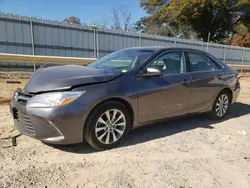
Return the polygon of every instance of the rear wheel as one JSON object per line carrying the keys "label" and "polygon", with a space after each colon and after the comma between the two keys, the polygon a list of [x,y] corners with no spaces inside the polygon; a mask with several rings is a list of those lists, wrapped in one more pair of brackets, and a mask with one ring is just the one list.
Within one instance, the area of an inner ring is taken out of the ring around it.
{"label": "rear wheel", "polygon": [[114,101],[110,101],[96,107],[89,117],[85,125],[84,130],[84,136],[86,141],[92,146],[97,149],[102,150],[114,148],[122,142],[127,134],[131,126],[131,119],[130,115],[128,111],[124,105],[118,102]]}
{"label": "rear wheel", "polygon": [[210,112],[209,116],[213,119],[218,120],[224,118],[224,117],[226,114],[228,110],[230,103],[230,95],[228,93],[223,91],[223,92],[220,93],[217,97],[213,105],[212,111]]}

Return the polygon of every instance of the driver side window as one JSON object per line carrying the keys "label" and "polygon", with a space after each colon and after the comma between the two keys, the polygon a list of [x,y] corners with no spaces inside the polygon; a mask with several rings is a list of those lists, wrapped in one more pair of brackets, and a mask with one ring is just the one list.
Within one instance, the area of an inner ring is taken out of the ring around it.
{"label": "driver side window", "polygon": [[168,52],[164,54],[155,60],[149,67],[154,68],[160,69],[163,73],[164,75],[173,74],[184,73],[185,71],[184,61],[183,56],[181,51],[174,51],[172,52]]}

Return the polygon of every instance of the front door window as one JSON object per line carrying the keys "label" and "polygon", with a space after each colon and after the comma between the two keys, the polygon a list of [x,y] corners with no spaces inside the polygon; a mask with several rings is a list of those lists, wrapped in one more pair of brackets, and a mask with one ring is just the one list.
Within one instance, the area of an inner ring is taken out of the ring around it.
{"label": "front door window", "polygon": [[184,73],[185,71],[184,61],[183,57],[182,52],[178,51],[173,51],[175,52],[168,52],[156,59],[149,67],[161,69],[164,75],[175,74]]}

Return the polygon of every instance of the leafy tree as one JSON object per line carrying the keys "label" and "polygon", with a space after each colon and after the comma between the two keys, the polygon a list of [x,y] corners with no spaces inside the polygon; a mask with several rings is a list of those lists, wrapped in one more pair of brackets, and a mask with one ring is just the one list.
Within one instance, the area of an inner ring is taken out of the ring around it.
{"label": "leafy tree", "polygon": [[172,37],[185,38],[191,38],[191,35],[194,36],[196,35],[193,33],[191,28],[186,25],[182,25],[177,23],[170,22],[166,23],[160,23],[156,22],[154,18],[150,17],[142,17],[141,19],[136,22],[134,27],[135,29],[136,30],[140,32],[155,35],[159,35]]}
{"label": "leafy tree", "polygon": [[[174,29],[174,31],[180,31],[180,28],[187,28],[183,31],[188,32],[194,31],[199,38],[203,39],[203,41],[207,41],[210,32],[210,41],[220,41],[224,39],[233,33],[235,26],[240,23],[243,23],[249,27],[250,17],[250,0],[183,0],[141,0],[141,5],[144,9],[149,15],[146,20],[150,20],[156,24],[157,24],[159,28],[166,26],[166,25]],[[145,25],[144,29],[148,28],[146,27],[148,23],[147,21],[143,24]]]}
{"label": "leafy tree", "polygon": [[250,47],[250,32],[245,36],[237,35],[232,39],[231,44],[232,45],[246,47]]}
{"label": "leafy tree", "polygon": [[242,23],[240,23],[236,25],[234,29],[234,32],[241,36],[246,36],[248,33],[248,28]]}
{"label": "leafy tree", "polygon": [[170,36],[174,36],[173,32],[170,27],[169,28],[166,24],[164,27],[160,27],[157,23],[155,23],[153,19],[149,17],[142,17],[140,20],[135,23],[135,29],[140,32],[150,34],[157,35]]}
{"label": "leafy tree", "polygon": [[247,27],[247,26],[243,25],[245,24],[239,23],[234,29],[234,33],[236,34],[233,34],[229,43],[232,45],[246,47],[250,47],[250,32]]}
{"label": "leafy tree", "polygon": [[70,16],[70,17],[64,19],[64,22],[74,24],[81,24],[80,18],[74,16]]}

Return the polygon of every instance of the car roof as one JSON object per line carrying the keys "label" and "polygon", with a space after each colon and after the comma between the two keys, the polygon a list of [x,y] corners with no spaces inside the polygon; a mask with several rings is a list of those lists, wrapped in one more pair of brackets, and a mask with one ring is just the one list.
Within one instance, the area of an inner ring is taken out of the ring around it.
{"label": "car roof", "polygon": [[[183,48],[177,47],[173,47],[157,46],[143,46],[145,47],[141,46],[143,47],[138,47],[126,48],[129,49],[134,49],[149,50],[153,50],[158,53],[159,53],[169,50],[173,50],[186,51],[184,50],[190,51],[203,53],[207,55],[215,60],[220,63],[222,63],[220,59],[217,58],[211,54],[205,51],[197,49],[188,48],[182,47]],[[227,66],[225,65],[223,64],[223,66]]]}
{"label": "car roof", "polygon": [[129,49],[135,49],[150,50],[160,51],[171,50],[187,50],[199,52],[206,53],[208,53],[202,50],[194,49],[190,48],[186,48],[172,47],[156,46],[141,46],[143,47],[138,47],[126,48]]}

